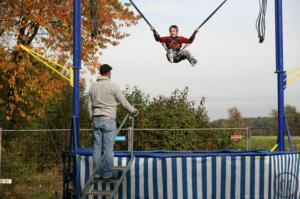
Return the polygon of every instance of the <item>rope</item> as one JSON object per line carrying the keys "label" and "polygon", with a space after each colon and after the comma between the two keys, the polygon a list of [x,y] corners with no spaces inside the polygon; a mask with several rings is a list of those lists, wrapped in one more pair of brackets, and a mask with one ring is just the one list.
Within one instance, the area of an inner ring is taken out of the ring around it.
{"label": "rope", "polygon": [[263,43],[263,42],[265,38],[265,30],[266,28],[265,17],[267,9],[267,0],[259,0],[259,5],[260,7],[259,14],[256,21],[256,27],[258,35],[259,41],[259,43]]}
{"label": "rope", "polygon": [[[219,9],[228,1],[226,0],[224,0],[209,16],[197,27],[195,31],[197,31],[197,33],[200,29],[201,28],[210,20],[212,16],[214,16]],[[180,50],[179,54],[180,53],[191,44],[187,44]]]}
{"label": "rope", "polygon": [[201,27],[207,23],[211,17],[215,15],[215,14],[227,1],[228,0],[224,0],[210,15],[198,26],[196,30],[199,31]]}
{"label": "rope", "polygon": [[[154,29],[152,25],[149,21],[144,15],[141,11],[132,0],[129,0],[130,2],[140,15],[149,26],[152,30],[152,27]],[[167,51],[168,51],[168,49],[164,43],[162,43],[163,48]]]}
{"label": "rope", "polygon": [[25,46],[21,45],[19,46],[25,51],[29,53],[31,53],[37,56],[42,58],[43,59],[44,59],[49,62],[61,68],[66,70],[70,70],[69,68],[58,63],[52,59],[46,57],[32,50]]}
{"label": "rope", "polygon": [[[208,17],[197,27],[196,31],[199,31],[200,28],[209,21],[210,18],[215,15],[215,14],[227,1],[228,0],[224,0]],[[152,29],[154,29],[150,22],[148,20],[143,14],[140,10],[132,0],[129,0],[130,2],[138,12],[140,15],[150,27]],[[189,46],[189,44],[186,44],[180,51],[179,53],[181,53],[185,48]],[[166,51],[168,50],[166,46],[163,44],[162,44]]]}
{"label": "rope", "polygon": [[[69,81],[71,86],[73,87],[73,73],[72,69],[69,68],[58,63],[53,60],[46,57],[28,48],[22,45],[20,45],[21,48],[36,59],[52,70],[66,80]],[[68,77],[58,70],[52,66],[48,63],[46,62],[49,62],[56,66],[57,66],[63,69],[68,71],[70,73],[70,77]]]}
{"label": "rope", "polygon": [[140,10],[135,4],[132,0],[129,0],[130,2],[138,12],[145,21],[150,27],[153,27],[151,24],[143,14]]}
{"label": "rope", "polygon": [[287,80],[287,85],[289,85],[293,83],[295,81],[300,78],[300,74],[297,75]]}
{"label": "rope", "polygon": [[298,68],[296,68],[289,71],[287,73],[288,76],[293,74],[299,71],[300,71],[300,67]]}
{"label": "rope", "polygon": [[290,85],[291,84],[299,78],[300,78],[300,73],[298,74],[294,74],[297,73],[299,70],[300,72],[300,67],[298,68],[296,68],[291,70],[286,73],[286,74],[289,79],[287,79],[286,83],[288,84],[286,85]]}

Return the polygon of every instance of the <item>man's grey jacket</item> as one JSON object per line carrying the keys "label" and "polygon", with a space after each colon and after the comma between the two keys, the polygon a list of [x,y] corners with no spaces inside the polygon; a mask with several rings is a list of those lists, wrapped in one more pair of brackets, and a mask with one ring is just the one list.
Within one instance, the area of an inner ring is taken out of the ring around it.
{"label": "man's grey jacket", "polygon": [[131,113],[134,113],[135,109],[134,108],[126,99],[120,90],[120,88],[107,77],[106,76],[102,76],[95,82],[93,82],[91,86],[89,91],[88,102],[88,107],[90,119],[94,116],[107,116],[112,118],[116,118],[116,114],[117,104],[119,103],[127,110]]}

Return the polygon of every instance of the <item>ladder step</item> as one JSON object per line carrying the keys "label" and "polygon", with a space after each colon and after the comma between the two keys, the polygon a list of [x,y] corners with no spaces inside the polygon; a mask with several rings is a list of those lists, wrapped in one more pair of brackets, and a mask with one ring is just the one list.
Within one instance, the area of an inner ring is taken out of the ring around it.
{"label": "ladder step", "polygon": [[[127,167],[121,167],[119,166],[113,167],[113,173],[114,177],[112,179],[106,180],[99,178],[101,179],[96,179],[95,180],[94,175],[89,178],[84,187],[84,191],[83,191],[82,195],[88,195],[86,194],[93,195],[101,195],[110,197],[110,198],[114,196],[115,195],[125,176],[127,171],[128,171],[127,168],[129,168],[133,162],[135,158],[132,156],[129,162],[126,166]],[[113,190],[100,190],[102,191],[97,190],[91,191],[91,190],[91,188],[94,183],[116,184],[115,185]],[[89,190],[90,190],[90,191],[86,191]]]}
{"label": "ladder step", "polygon": [[126,170],[126,167],[116,166],[117,167],[113,167],[113,171],[122,171]]}
{"label": "ladder step", "polygon": [[114,184],[118,183],[118,179],[111,179],[107,180],[101,179],[96,179],[93,181],[97,183],[110,184]]}
{"label": "ladder step", "polygon": [[97,190],[93,191],[87,192],[88,195],[98,195],[107,196],[111,196],[112,192],[111,190],[98,190],[96,191]]}
{"label": "ladder step", "polygon": [[117,184],[121,177],[123,173],[124,171],[125,173],[126,167],[114,167],[113,170],[114,177],[110,179],[104,180],[106,179],[99,178],[101,179],[94,179],[94,182],[101,183],[113,184]]}

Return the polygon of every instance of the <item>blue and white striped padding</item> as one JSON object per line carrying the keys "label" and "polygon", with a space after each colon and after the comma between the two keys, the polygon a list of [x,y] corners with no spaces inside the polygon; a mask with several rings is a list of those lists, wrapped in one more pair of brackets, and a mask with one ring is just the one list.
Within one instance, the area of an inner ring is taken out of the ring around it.
{"label": "blue and white striped padding", "polygon": [[270,198],[280,199],[284,198],[285,199],[300,199],[300,184],[299,186],[300,180],[300,175],[299,171],[300,165],[300,155],[298,154],[291,154],[287,155],[281,155],[271,156],[271,162],[270,173],[273,175],[270,175],[270,181],[272,184],[273,191],[271,188],[269,191],[271,194]]}
{"label": "blue and white striped padding", "polygon": [[[119,190],[117,198],[148,199],[148,198],[179,199],[223,198],[226,199],[242,198],[257,199],[279,199],[283,198],[294,199],[300,199],[299,184],[299,170],[300,164],[299,153],[283,154],[266,154],[236,155],[232,154],[227,154],[209,156],[209,154],[198,158],[195,154],[187,155],[189,154],[169,157],[160,157],[148,155],[144,157],[138,156],[135,160],[131,168]],[[81,187],[82,189],[92,169],[92,156],[80,156],[80,165]],[[126,157],[115,157],[115,165],[124,166],[129,159]],[[113,185],[107,186],[100,184],[95,184],[94,188],[110,190]],[[90,198],[102,198],[100,197],[90,196]]]}

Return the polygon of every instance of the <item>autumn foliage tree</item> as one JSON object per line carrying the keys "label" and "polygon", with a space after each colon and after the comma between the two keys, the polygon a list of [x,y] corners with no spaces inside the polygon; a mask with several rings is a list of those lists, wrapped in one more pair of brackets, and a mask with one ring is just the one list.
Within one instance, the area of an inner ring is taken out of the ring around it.
{"label": "autumn foliage tree", "polygon": [[[46,54],[59,62],[63,64],[68,64],[71,59],[73,49],[72,44],[73,32],[72,28],[73,20],[73,0],[0,0],[0,7],[0,94],[0,126],[8,128],[13,128],[15,124],[21,121],[29,122],[34,117],[42,117],[43,113],[43,101],[48,98],[55,97],[55,93],[61,92],[65,89],[71,89],[62,83],[62,79],[47,69],[27,54],[20,48],[20,44],[27,46],[42,54]],[[91,37],[91,26],[90,7],[89,0],[82,0],[82,60],[87,64],[92,64],[92,62],[99,52],[108,45],[117,45],[119,41],[128,35],[121,30],[123,26],[130,26],[137,23],[138,17],[133,12],[129,10],[129,4],[122,3],[117,0],[98,0],[97,12],[99,17],[97,18],[99,34],[95,37]]]}
{"label": "autumn foliage tree", "polygon": [[241,128],[245,127],[245,125],[242,115],[240,111],[237,107],[233,107],[228,110],[229,115],[229,119],[228,117],[230,127],[237,128]]}

